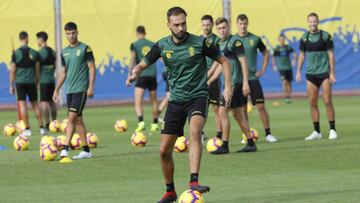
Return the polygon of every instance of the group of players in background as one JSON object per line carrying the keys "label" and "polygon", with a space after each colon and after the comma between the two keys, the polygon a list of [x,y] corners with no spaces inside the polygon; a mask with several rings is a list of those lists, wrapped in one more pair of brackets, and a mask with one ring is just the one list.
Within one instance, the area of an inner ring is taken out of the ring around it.
{"label": "group of players in background", "polygon": [[[174,164],[172,152],[177,137],[184,135],[184,125],[188,120],[190,141],[189,154],[190,182],[189,187],[202,193],[210,191],[210,186],[200,185],[198,181],[202,148],[202,135],[210,103],[214,112],[217,132],[216,136],[223,140],[223,145],[212,154],[224,154],[229,153],[230,124],[228,115],[230,111],[242,131],[246,136],[245,147],[236,152],[256,152],[257,148],[250,132],[247,110],[249,95],[252,104],[256,106],[265,131],[265,141],[271,143],[279,140],[271,133],[269,116],[266,109],[264,95],[259,78],[265,74],[269,61],[269,52],[260,37],[248,31],[249,19],[245,14],[239,14],[236,20],[238,33],[231,35],[229,21],[222,17],[215,20],[209,15],[205,15],[200,19],[203,32],[200,36],[187,33],[186,12],[181,7],[172,7],[167,12],[167,25],[172,34],[154,43],[145,38],[146,32],[144,26],[137,26],[136,33],[138,40],[131,44],[131,57],[127,82],[128,87],[135,81],[135,109],[139,122],[136,131],[143,131],[145,127],[143,108],[144,91],[149,89],[153,120],[151,131],[159,131],[159,116],[167,106],[161,129],[160,157],[166,188],[166,192],[159,202],[164,203],[177,201],[174,182]],[[91,158],[92,154],[86,143],[86,129],[82,117],[82,113],[87,98],[93,96],[95,79],[95,61],[91,47],[77,40],[78,33],[76,23],[70,22],[65,25],[65,34],[70,44],[61,53],[62,64],[56,87],[54,78],[55,64],[55,52],[46,45],[47,34],[41,31],[37,35],[38,43],[41,49],[37,52],[28,47],[28,34],[22,31],[19,36],[21,47],[13,52],[10,76],[10,94],[16,93],[20,108],[21,116],[27,128],[22,135],[30,136],[31,132],[28,120],[26,106],[27,95],[35,111],[41,134],[46,134],[50,120],[49,112],[51,111],[52,119],[56,119],[56,110],[54,102],[58,102],[59,90],[66,79],[67,83],[67,101],[69,125],[66,134],[66,147],[60,152],[61,161],[69,162],[68,151],[71,138],[75,129],[80,135],[85,148],[73,159]],[[301,81],[301,71],[306,55],[307,65],[306,69],[307,91],[314,130],[305,140],[322,139],[319,124],[318,94],[321,87],[330,125],[329,139],[336,139],[335,116],[332,100],[331,84],[336,82],[334,67],[333,42],[329,33],[318,29],[319,19],[316,13],[311,13],[306,17],[310,29],[300,39],[300,56],[296,55],[293,48],[285,44],[285,36],[279,35],[279,44],[273,51],[273,67],[279,70],[284,88],[286,102],[291,103],[292,66],[297,63],[296,81]],[[157,84],[155,63],[160,57],[165,65],[163,75],[167,82],[166,96],[158,107],[156,94]],[[41,109],[46,120],[43,126],[42,114],[37,101],[37,89],[39,85],[40,91]],[[257,69],[257,55],[259,51],[264,57],[261,68]],[[212,32],[214,23],[219,36]],[[294,57],[291,63],[291,53]]]}

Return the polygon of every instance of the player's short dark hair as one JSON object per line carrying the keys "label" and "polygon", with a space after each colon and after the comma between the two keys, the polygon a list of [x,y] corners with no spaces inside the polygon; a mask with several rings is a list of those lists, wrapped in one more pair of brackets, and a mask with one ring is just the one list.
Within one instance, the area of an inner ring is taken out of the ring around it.
{"label": "player's short dark hair", "polygon": [[48,34],[46,32],[42,31],[40,32],[39,32],[36,34],[37,38],[41,38],[42,40],[46,42],[48,38]]}
{"label": "player's short dark hair", "polygon": [[21,31],[19,34],[19,39],[22,40],[28,39],[28,33],[25,31]]}
{"label": "player's short dark hair", "polygon": [[308,14],[307,18],[308,18],[312,16],[317,17],[315,18],[319,19],[318,15],[314,12],[310,12],[312,13]]}
{"label": "player's short dark hair", "polygon": [[65,31],[77,30],[77,25],[73,22],[69,22],[65,24],[67,25],[64,26]]}
{"label": "player's short dark hair", "polygon": [[248,18],[246,14],[239,14],[237,17],[237,21],[242,20],[240,21],[247,20],[248,22]]}
{"label": "player's short dark hair", "polygon": [[216,19],[215,24],[216,25],[218,25],[222,23],[227,23],[225,24],[229,25],[229,23],[227,19],[223,17],[220,17]]}
{"label": "player's short dark hair", "polygon": [[179,7],[174,7],[170,8],[167,12],[167,18],[169,22],[170,16],[176,16],[181,14],[185,14],[183,15],[187,16],[187,14],[185,10],[183,8]]}
{"label": "player's short dark hair", "polygon": [[203,15],[201,19],[201,21],[204,20],[208,20],[213,24],[214,23],[213,18],[211,15]]}
{"label": "player's short dark hair", "polygon": [[146,32],[145,31],[145,27],[141,25],[140,25],[136,27],[136,32],[140,34],[145,34]]}

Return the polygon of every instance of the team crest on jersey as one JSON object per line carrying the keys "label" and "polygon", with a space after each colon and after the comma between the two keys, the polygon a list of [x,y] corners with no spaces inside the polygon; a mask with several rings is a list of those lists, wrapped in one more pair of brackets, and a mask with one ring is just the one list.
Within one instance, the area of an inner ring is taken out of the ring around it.
{"label": "team crest on jersey", "polygon": [[170,50],[163,50],[164,54],[165,52],[165,56],[167,59],[171,58],[173,52],[174,54],[174,51]]}
{"label": "team crest on jersey", "polygon": [[148,46],[144,46],[141,50],[142,55],[144,56],[150,51],[150,47]]}
{"label": "team crest on jersey", "polygon": [[243,44],[239,41],[236,41],[235,46],[237,47],[239,47]]}
{"label": "team crest on jersey", "polygon": [[207,39],[206,41],[205,39],[205,43],[207,47],[210,47],[212,43],[212,40]]}
{"label": "team crest on jersey", "polygon": [[80,56],[81,52],[81,50],[79,48],[76,53],[76,56]]}
{"label": "team crest on jersey", "polygon": [[194,56],[195,54],[195,49],[193,47],[189,47],[188,50],[190,56]]}

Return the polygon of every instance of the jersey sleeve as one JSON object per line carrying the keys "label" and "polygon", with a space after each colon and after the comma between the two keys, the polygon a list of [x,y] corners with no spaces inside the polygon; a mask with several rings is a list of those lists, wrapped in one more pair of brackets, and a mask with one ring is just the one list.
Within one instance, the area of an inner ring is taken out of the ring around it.
{"label": "jersey sleeve", "polygon": [[260,52],[262,52],[266,51],[266,47],[264,43],[262,41],[260,37],[259,40],[257,47]]}
{"label": "jersey sleeve", "polygon": [[245,54],[244,48],[242,42],[238,39],[236,40],[235,40],[232,47],[233,47],[233,51],[235,52],[237,56],[244,56]]}
{"label": "jersey sleeve", "polygon": [[299,48],[301,52],[305,52],[306,50],[306,46],[304,41],[302,37],[300,40],[300,43]]}
{"label": "jersey sleeve", "polygon": [[14,50],[12,53],[11,59],[11,63],[16,63],[16,55]]}
{"label": "jersey sleeve", "polygon": [[66,65],[65,60],[62,54],[61,55],[61,65],[66,68]]}
{"label": "jersey sleeve", "polygon": [[207,56],[214,60],[218,59],[221,55],[219,48],[209,41],[205,39],[204,41],[203,39],[203,43],[202,50],[203,55]]}
{"label": "jersey sleeve", "polygon": [[160,56],[161,52],[158,44],[157,42],[156,44],[154,44],[150,50],[146,55],[143,60],[144,60],[147,65],[149,65],[157,61],[157,59],[159,59],[161,55]]}
{"label": "jersey sleeve", "polygon": [[329,50],[334,49],[334,45],[332,36],[329,34],[327,41],[326,39],[326,44],[327,50]]}
{"label": "jersey sleeve", "polygon": [[130,48],[131,51],[135,51],[135,47],[133,43],[131,43]]}
{"label": "jersey sleeve", "polygon": [[93,54],[93,52],[90,46],[87,46],[85,51],[85,55],[84,58],[85,56],[85,61],[88,62],[93,62],[95,60]]}

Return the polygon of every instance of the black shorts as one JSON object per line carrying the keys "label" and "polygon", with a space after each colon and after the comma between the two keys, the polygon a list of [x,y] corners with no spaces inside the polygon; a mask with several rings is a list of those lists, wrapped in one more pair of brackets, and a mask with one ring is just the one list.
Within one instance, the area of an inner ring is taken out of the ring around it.
{"label": "black shorts", "polygon": [[220,105],[221,95],[220,86],[221,88],[221,82],[218,78],[217,80],[213,81],[209,87],[209,103],[219,106]]}
{"label": "black shorts", "polygon": [[258,79],[256,80],[249,80],[249,84],[251,100],[253,105],[258,104],[264,103],[265,101],[263,92],[262,87],[259,80]]}
{"label": "black shorts", "polygon": [[15,84],[15,85],[17,100],[20,101],[26,101],[26,96],[28,96],[30,102],[34,102],[37,101],[37,89],[36,84],[26,84],[19,83]]}
{"label": "black shorts", "polygon": [[310,74],[306,74],[306,79],[313,84],[319,88],[322,85],[323,81],[329,78],[329,74],[328,73],[324,73],[322,74],[318,74],[314,75]]}
{"label": "black shorts", "polygon": [[208,99],[203,97],[182,103],[169,102],[165,115],[164,119],[164,123],[161,132],[161,134],[166,134],[182,136],[184,135],[184,131],[183,129],[187,119],[190,120],[192,116],[196,115],[200,115],[204,117],[205,119],[207,118],[208,108]]}
{"label": "black shorts", "polygon": [[47,84],[40,84],[40,101],[44,101],[48,102],[52,101],[52,97],[54,92],[55,86],[55,84],[53,83],[49,83]]}
{"label": "black shorts", "polygon": [[80,93],[75,93],[67,94],[67,102],[68,112],[74,112],[81,116],[87,99],[87,92],[78,92]]}
{"label": "black shorts", "polygon": [[155,91],[157,88],[157,82],[156,77],[152,77],[144,76],[143,77],[139,77],[136,81],[135,87],[141,88],[144,89],[148,89],[150,91]]}
{"label": "black shorts", "polygon": [[162,74],[164,82],[166,83],[166,92],[169,92],[169,88],[168,77],[168,72],[163,72]]}
{"label": "black shorts", "polygon": [[[247,96],[246,98],[243,94],[242,88],[242,84],[235,84],[234,88],[233,93],[232,99],[230,104],[229,107],[233,109],[236,108],[244,106],[247,104]],[[224,97],[222,96],[220,103],[221,106],[225,106],[226,105]]]}
{"label": "black shorts", "polygon": [[281,70],[279,71],[281,78],[281,80],[284,81],[292,82],[293,80],[293,75],[292,70]]}

